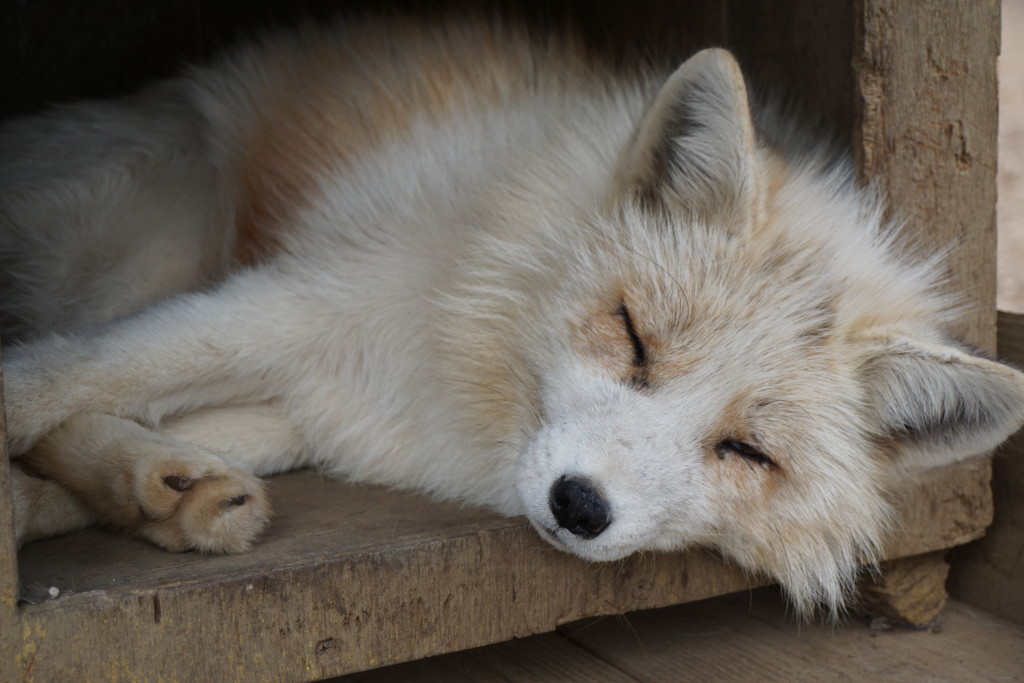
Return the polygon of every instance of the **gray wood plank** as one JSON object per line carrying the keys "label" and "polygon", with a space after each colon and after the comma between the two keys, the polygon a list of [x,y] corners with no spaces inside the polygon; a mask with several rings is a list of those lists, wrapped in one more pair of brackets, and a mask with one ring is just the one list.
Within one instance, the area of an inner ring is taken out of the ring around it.
{"label": "gray wood plank", "polygon": [[828,681],[879,682],[929,681],[938,682],[1024,680],[1024,627],[977,610],[961,602],[951,600],[937,627],[930,630],[890,632],[872,630],[865,618],[852,617],[837,625],[810,625],[792,620],[780,596],[769,588],[689,604],[620,616],[584,620],[562,626],[557,634],[545,634],[335,679],[339,683],[372,683],[397,680],[419,683],[438,681],[533,681],[537,683],[611,681],[675,682],[686,680],[715,681]]}
{"label": "gray wood plank", "polygon": [[606,618],[561,627],[560,631],[601,659],[643,681],[710,680],[863,681],[977,681],[1024,680],[1024,627],[973,609],[963,603],[951,601],[940,620],[938,631],[877,632],[869,629],[865,620],[853,618],[836,626],[801,624],[787,617],[779,595],[761,589],[748,595],[740,594],[682,606],[628,615],[628,622]]}
{"label": "gray wood plank", "polygon": [[335,679],[340,683],[382,683],[390,681],[416,681],[425,683],[432,681],[470,681],[477,683],[534,682],[560,681],[566,683],[631,683],[637,680],[614,666],[597,658],[559,634],[551,633],[506,642],[473,650],[403,664]]}
{"label": "gray wood plank", "polygon": [[[505,519],[474,509],[433,502],[414,495],[329,481],[304,471],[275,478],[270,485],[278,515],[266,537],[250,554],[222,557],[169,553],[95,529],[33,544],[22,551],[19,565],[24,585],[40,596],[55,586],[61,595],[21,610],[23,665],[43,678],[65,670],[100,673],[117,666],[138,676],[215,678],[222,680],[275,680],[339,675],[548,631],[579,618],[682,603],[744,589],[765,580],[750,578],[706,552],[637,555],[620,563],[590,564],[549,547],[520,519]],[[892,554],[923,552],[970,539],[979,533],[979,513],[972,494],[989,462],[978,460],[930,473],[902,502],[904,525],[889,547]],[[932,514],[937,504],[943,505],[944,515]]]}

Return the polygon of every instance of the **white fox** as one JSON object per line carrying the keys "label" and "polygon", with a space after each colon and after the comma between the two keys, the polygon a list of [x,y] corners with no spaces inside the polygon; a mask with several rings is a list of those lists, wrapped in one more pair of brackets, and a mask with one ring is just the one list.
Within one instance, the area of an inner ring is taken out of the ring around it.
{"label": "white fox", "polygon": [[170,550],[245,551],[272,516],[259,476],[311,465],[349,480],[394,485],[527,517],[546,541],[584,558],[610,561],[640,550],[711,546],[744,568],[776,576],[799,609],[842,609],[861,566],[875,561],[891,523],[890,498],[908,473],[992,448],[1024,423],[1024,375],[946,338],[956,307],[938,288],[940,259],[902,254],[874,196],[857,188],[847,164],[832,162],[792,126],[752,119],[743,77],[725,50],[703,50],[671,74],[608,69],[573,44],[474,19],[422,25],[400,21],[297,30],[243,48],[224,60],[117,101],[83,103],[7,124],[0,132],[0,275],[8,429],[21,542],[98,522],[120,527]]}

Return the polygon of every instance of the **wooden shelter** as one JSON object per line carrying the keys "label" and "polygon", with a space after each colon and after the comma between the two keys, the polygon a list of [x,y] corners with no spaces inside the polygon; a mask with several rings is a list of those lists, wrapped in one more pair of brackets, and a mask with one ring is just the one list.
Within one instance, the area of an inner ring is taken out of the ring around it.
{"label": "wooden shelter", "polygon": [[[522,521],[375,488],[344,485],[304,471],[275,478],[270,487],[278,514],[262,542],[250,554],[219,557],[167,552],[96,529],[39,542],[15,553],[7,460],[0,463],[0,680],[306,680],[332,676],[549,631],[580,618],[687,602],[749,588],[767,580],[746,576],[710,553],[648,554],[610,565],[589,564],[550,548]],[[997,0],[773,0],[694,0],[690,2],[565,2],[565,10],[610,50],[640,48],[680,60],[703,46],[723,45],[735,51],[762,89],[778,89],[794,97],[816,122],[851,148],[863,179],[880,185],[922,249],[950,249],[949,277],[970,301],[957,332],[972,345],[995,353],[996,60],[999,50],[999,6]],[[45,99],[111,93],[165,72],[168,64],[209,52],[240,25],[251,27],[259,20],[237,20],[226,3],[110,3],[105,5],[126,15],[112,22],[104,39],[77,38],[63,45],[7,41],[3,81],[13,85],[5,112],[28,111]],[[926,623],[938,613],[945,599],[945,550],[981,537],[992,520],[991,461],[983,457],[933,472],[899,498],[900,529],[887,545],[884,577],[863,592],[873,610],[913,623]],[[122,44],[134,45],[136,59],[153,45],[152,69],[90,81],[104,66],[77,57]],[[7,31],[44,36],[34,3],[23,3],[8,16]],[[266,0],[237,7],[237,14],[283,16],[288,3]],[[52,35],[73,35],[76,3],[66,1],[67,16],[50,15]],[[89,70],[79,80],[60,76],[77,62]],[[146,38],[182,30],[180,44]],[[50,49],[49,62],[30,60],[25,55]],[[47,77],[65,84],[60,92],[46,91]],[[321,14],[329,3],[313,1],[306,9]]]}

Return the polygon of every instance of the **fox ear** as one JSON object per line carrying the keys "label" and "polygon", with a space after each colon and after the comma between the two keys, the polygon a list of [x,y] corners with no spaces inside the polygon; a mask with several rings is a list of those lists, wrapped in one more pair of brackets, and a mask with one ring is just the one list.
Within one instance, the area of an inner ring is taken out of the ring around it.
{"label": "fox ear", "polygon": [[746,225],[754,218],[758,199],[755,157],[755,135],[744,80],[738,64],[729,52],[721,49],[708,49],[696,54],[673,73],[649,106],[619,164],[616,179],[617,196],[632,198],[648,208],[664,208],[668,206],[693,218],[725,223]]}
{"label": "fox ear", "polygon": [[1006,365],[966,353],[954,347],[899,338],[887,342],[870,355],[862,367],[862,380],[866,385],[869,409],[877,436],[895,445],[908,458],[899,465],[911,468],[924,465],[940,465],[994,448],[1024,423],[1024,374]]}

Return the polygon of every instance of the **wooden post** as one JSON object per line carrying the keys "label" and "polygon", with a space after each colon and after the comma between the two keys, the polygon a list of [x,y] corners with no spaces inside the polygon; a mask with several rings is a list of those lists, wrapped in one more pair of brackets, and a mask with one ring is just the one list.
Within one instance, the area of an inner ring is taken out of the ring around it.
{"label": "wooden post", "polygon": [[906,234],[928,251],[953,247],[947,261],[951,287],[967,300],[959,334],[967,342],[994,354],[996,335],[995,288],[997,97],[996,62],[999,50],[999,0],[930,0],[919,2],[896,0],[854,0],[854,80],[858,101],[853,147],[862,176],[884,189],[897,216],[907,220]]}
{"label": "wooden post", "polygon": [[[980,349],[995,353],[995,288],[997,92],[996,62],[999,50],[999,4],[997,0],[930,0],[916,3],[899,0],[854,0],[853,70],[857,102],[853,146],[862,177],[884,189],[898,218],[907,219],[906,234],[925,251],[952,247],[946,270],[953,290],[964,295],[966,311],[954,333]],[[946,568],[940,553],[920,558],[909,558],[888,564],[881,584],[865,589],[866,604],[885,616],[921,626],[937,614],[945,599]],[[978,503],[979,521],[991,513],[990,493],[984,488]]]}

